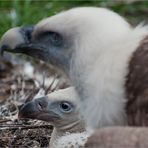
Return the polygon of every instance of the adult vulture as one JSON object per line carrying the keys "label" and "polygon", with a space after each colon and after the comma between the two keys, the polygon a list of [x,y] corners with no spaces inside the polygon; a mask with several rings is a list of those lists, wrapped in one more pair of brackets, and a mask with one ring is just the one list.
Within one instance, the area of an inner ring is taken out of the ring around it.
{"label": "adult vulture", "polygon": [[1,52],[8,51],[18,53],[23,53],[47,62],[63,70],[69,77],[79,96],[80,111],[86,122],[87,126],[93,129],[101,127],[117,125],[138,125],[136,126],[148,125],[148,36],[147,38],[148,32],[147,26],[145,27],[141,25],[135,28],[129,25],[125,19],[116,13],[104,8],[86,7],[79,8],[74,8],[51,17],[42,20],[34,26],[29,26],[10,29],[4,35],[1,40]]}

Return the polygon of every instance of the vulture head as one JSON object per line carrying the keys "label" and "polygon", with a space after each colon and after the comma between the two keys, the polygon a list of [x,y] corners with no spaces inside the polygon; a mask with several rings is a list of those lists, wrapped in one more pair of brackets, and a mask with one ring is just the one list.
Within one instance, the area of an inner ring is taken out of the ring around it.
{"label": "vulture head", "polygon": [[45,121],[49,123],[54,126],[54,129],[51,136],[50,145],[52,148],[56,147],[54,148],[58,147],[56,142],[57,142],[59,138],[69,133],[69,134],[74,133],[80,133],[85,131],[85,127],[84,122],[82,118],[80,120],[79,116],[79,112],[78,97],[73,87],[68,87],[70,88],[63,89],[53,92],[48,95],[47,96],[35,99],[29,102],[28,102],[21,107],[19,113],[19,118],[37,119],[40,120]]}
{"label": "vulture head", "polygon": [[38,58],[58,67],[63,70],[69,75],[74,67],[83,69],[83,67],[87,62],[89,67],[92,63],[97,54],[98,55],[106,44],[110,45],[128,31],[129,31],[129,25],[119,16],[113,12],[103,8],[93,8],[77,8],[73,9],[60,13],[56,15],[42,20],[34,26],[33,25],[24,27],[19,27],[13,28],[7,31],[3,36],[1,40],[1,51],[7,51],[26,54],[36,58]]}
{"label": "vulture head", "polygon": [[46,121],[50,123],[52,125],[60,130],[65,130],[65,132],[68,125],[68,128],[76,126],[81,122],[79,118],[79,112],[78,97],[73,87],[69,87],[69,88],[59,90],[49,94],[47,96],[39,98],[34,99],[31,101],[24,104],[20,109],[19,114],[19,118],[25,118],[36,119]]}
{"label": "vulture head", "polygon": [[104,8],[86,7],[74,8],[60,13],[48,18],[43,19],[33,26],[13,28],[5,33],[1,39],[1,45],[0,43],[1,52],[8,51],[16,53],[23,53],[42,60],[55,66],[63,70],[69,77],[79,96],[80,108],[82,114],[88,126],[92,128],[96,128],[104,126],[118,125],[122,125],[126,123],[126,117],[125,104],[127,100],[126,98],[125,81],[128,71],[128,63],[133,53],[143,38],[147,33],[146,29],[141,27],[133,28],[120,16],[114,12]]}

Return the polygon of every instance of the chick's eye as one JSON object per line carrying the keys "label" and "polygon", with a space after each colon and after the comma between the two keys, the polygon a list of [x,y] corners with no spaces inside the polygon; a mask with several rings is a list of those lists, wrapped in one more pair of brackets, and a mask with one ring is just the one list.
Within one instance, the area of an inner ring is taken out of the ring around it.
{"label": "chick's eye", "polygon": [[67,102],[62,102],[60,105],[61,110],[65,112],[70,112],[72,108],[71,104]]}

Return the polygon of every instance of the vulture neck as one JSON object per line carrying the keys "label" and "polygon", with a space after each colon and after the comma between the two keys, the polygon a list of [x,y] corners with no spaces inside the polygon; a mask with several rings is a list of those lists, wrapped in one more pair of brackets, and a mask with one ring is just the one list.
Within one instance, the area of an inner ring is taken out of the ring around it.
{"label": "vulture neck", "polygon": [[[92,48],[87,47],[83,48],[83,54],[81,53],[81,49],[78,50],[79,54],[76,53],[75,62],[71,68],[70,77],[72,82],[80,96],[80,102],[81,110],[80,112],[84,118],[86,122],[86,126],[92,129],[94,129],[106,126],[122,125],[126,125],[126,114],[125,109],[127,100],[126,96],[125,87],[125,81],[128,74],[129,69],[128,68],[129,62],[134,52],[138,47],[140,43],[143,39],[148,33],[147,28],[142,27],[138,27],[135,29],[131,28],[126,34],[115,41],[111,44],[106,44],[103,48],[99,46],[99,42],[92,46]],[[91,50],[93,52],[90,54]],[[85,48],[86,52],[84,52]]]}
{"label": "vulture neck", "polygon": [[80,133],[85,131],[85,126],[83,125],[85,125],[83,121],[81,120],[74,122],[65,126],[61,126],[60,128],[60,126],[56,127],[54,127],[51,137],[50,142],[50,148],[57,148],[57,144],[59,139],[63,136],[72,134],[73,133]]}

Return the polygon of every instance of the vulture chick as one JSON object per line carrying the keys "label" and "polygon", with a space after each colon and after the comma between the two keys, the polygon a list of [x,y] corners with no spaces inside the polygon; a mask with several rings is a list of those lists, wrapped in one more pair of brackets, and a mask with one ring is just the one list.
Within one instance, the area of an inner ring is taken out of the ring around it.
{"label": "vulture chick", "polygon": [[121,125],[148,125],[148,75],[148,31],[147,27],[139,26],[135,28],[131,27],[123,18],[114,12],[111,11],[104,8],[86,7],[74,8],[51,17],[42,20],[34,26],[30,26],[10,29],[5,33],[1,40],[1,52],[7,51],[26,54],[45,61],[63,70],[69,77],[79,96],[81,114],[84,118],[88,127],[93,129],[106,126]]}
{"label": "vulture chick", "polygon": [[138,146],[142,148],[144,147],[148,147],[148,130],[145,128],[118,127],[110,128],[102,128],[94,132],[85,130],[85,125],[83,119],[80,120],[79,116],[79,112],[78,97],[73,87],[69,87],[71,88],[68,88],[56,91],[44,97],[40,98],[38,98],[30,102],[28,102],[20,109],[19,116],[20,118],[24,118],[39,119],[48,122],[54,126],[50,141],[50,148],[75,148],[84,147],[89,148],[87,147],[96,148],[109,148],[124,147],[129,148]]}
{"label": "vulture chick", "polygon": [[[88,136],[86,131],[85,130],[85,126],[83,120],[79,118],[79,114],[78,97],[72,86],[68,88],[56,91],[44,97],[38,98],[24,104],[21,108],[19,112],[19,118],[24,118],[37,119],[49,122],[50,124],[54,126],[50,141],[50,147],[53,148],[65,148],[66,146],[70,148],[70,147],[81,146],[86,142],[87,136]],[[63,136],[68,136],[71,138],[66,140],[63,140]],[[78,135],[76,139],[73,135],[70,134],[74,134]],[[79,134],[80,135],[82,136],[80,138]]]}

